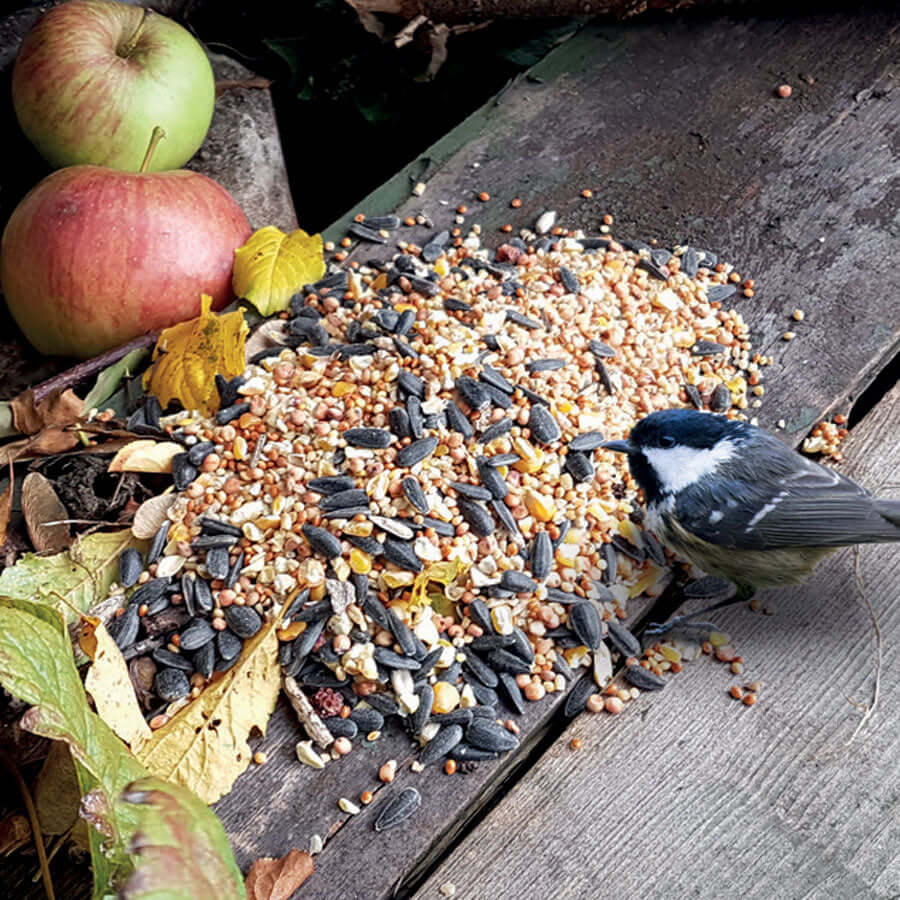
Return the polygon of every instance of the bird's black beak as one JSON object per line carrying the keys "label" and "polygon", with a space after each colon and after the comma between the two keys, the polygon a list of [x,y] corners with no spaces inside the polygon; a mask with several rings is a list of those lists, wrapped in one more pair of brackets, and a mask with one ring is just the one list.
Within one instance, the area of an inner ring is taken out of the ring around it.
{"label": "bird's black beak", "polygon": [[636,452],[636,448],[629,440],[625,439],[626,440],[618,440],[606,441],[600,444],[600,447],[615,452],[624,453],[630,455]]}

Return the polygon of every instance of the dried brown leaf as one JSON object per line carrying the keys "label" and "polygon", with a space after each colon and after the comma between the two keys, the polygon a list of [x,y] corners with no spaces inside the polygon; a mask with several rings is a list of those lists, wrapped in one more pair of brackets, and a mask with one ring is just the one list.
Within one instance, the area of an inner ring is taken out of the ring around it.
{"label": "dried brown leaf", "polygon": [[0,495],[0,545],[4,544],[6,540],[6,533],[8,528],[12,504],[14,485],[14,472],[11,462],[10,467],[9,485]]}
{"label": "dried brown leaf", "polygon": [[167,513],[177,497],[174,493],[169,493],[150,498],[142,503],[135,513],[131,528],[132,535],[139,539],[150,539],[155,535],[159,528],[167,520]]}
{"label": "dried brown leaf", "polygon": [[65,431],[58,427],[49,427],[31,436],[5,444],[0,449],[0,465],[4,465],[10,462],[34,457],[51,455],[64,452],[71,449],[78,444],[78,439],[75,433]]}
{"label": "dried brown leaf", "polygon": [[60,552],[69,546],[72,539],[68,525],[61,522],[69,516],[66,508],[57,495],[50,481],[38,472],[32,472],[27,475],[22,486],[21,504],[27,530],[36,552]]}
{"label": "dried brown leaf", "polygon": [[300,886],[314,872],[314,861],[308,852],[293,849],[280,859],[270,858],[260,858],[253,863],[246,877],[245,886],[247,893],[247,900],[288,900]]}
{"label": "dried brown leaf", "polygon": [[32,833],[30,823],[26,817],[18,814],[11,814],[0,821],[0,855],[6,856],[28,845],[32,839]]}
{"label": "dried brown leaf", "polygon": [[19,432],[28,435],[36,434],[46,427],[61,428],[76,423],[84,412],[84,403],[70,388],[60,392],[54,392],[35,404],[33,389],[28,389],[11,401],[14,425]]}

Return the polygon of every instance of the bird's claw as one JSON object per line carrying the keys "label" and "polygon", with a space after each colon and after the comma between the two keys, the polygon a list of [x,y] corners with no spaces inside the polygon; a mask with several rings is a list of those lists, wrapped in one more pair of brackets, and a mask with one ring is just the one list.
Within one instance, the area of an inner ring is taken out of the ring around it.
{"label": "bird's claw", "polygon": [[644,630],[644,634],[648,636],[660,636],[668,633],[676,629],[689,629],[693,631],[703,631],[708,633],[719,630],[715,623],[707,622],[696,622],[691,620],[690,616],[677,616],[664,623],[649,623]]}

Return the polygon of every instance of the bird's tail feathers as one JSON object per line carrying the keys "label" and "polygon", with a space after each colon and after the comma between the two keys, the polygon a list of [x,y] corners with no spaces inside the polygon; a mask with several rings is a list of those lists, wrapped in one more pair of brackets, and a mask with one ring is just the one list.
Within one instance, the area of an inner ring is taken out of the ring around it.
{"label": "bird's tail feathers", "polygon": [[900,529],[900,500],[896,500],[876,499],[874,506],[877,512],[886,519],[895,525]]}

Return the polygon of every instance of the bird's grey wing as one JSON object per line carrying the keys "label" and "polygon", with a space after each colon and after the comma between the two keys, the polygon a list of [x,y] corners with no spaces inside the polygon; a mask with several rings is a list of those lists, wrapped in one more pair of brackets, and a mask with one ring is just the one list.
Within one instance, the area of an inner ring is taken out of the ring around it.
{"label": "bird's grey wing", "polygon": [[785,471],[782,460],[773,460],[772,471],[745,472],[738,478],[724,479],[713,477],[702,480],[679,496],[675,514],[683,525],[703,540],[738,549],[771,549],[797,547],[836,547],[858,543],[900,541],[900,525],[887,511],[886,502],[876,500],[858,485],[838,473],[801,458],[793,461],[790,471]]}

